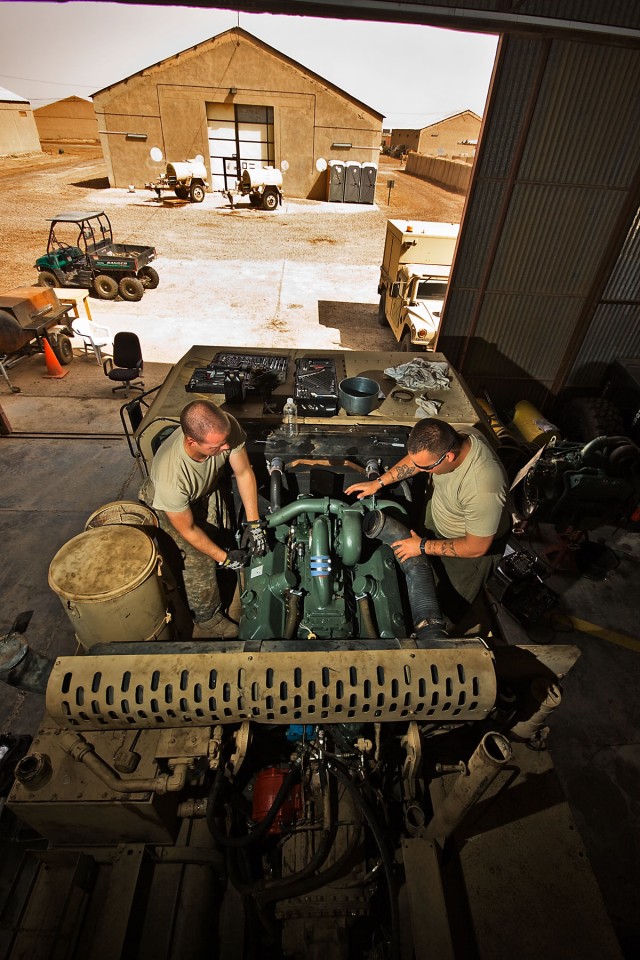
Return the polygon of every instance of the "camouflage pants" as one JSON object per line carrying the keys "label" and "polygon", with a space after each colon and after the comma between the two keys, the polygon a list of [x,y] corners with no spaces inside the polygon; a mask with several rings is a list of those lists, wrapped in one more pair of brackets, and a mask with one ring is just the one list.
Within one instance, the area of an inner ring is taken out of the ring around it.
{"label": "camouflage pants", "polygon": [[[153,507],[162,531],[170,538],[169,550],[163,550],[163,555],[179,584],[183,586],[187,601],[195,622],[205,622],[221,609],[221,600],[216,561],[197,550],[183,538],[173,526],[164,511]],[[210,495],[191,504],[195,523],[216,543],[224,548],[230,536],[228,529],[229,514],[221,492],[217,488]],[[141,500],[151,507],[153,499],[153,483],[145,479],[139,493]],[[172,556],[164,556],[169,551]]]}
{"label": "camouflage pants", "polygon": [[[438,597],[442,611],[454,621],[458,619],[476,599],[482,587],[493,573],[500,562],[509,534],[494,540],[488,553],[478,558],[469,558],[430,556],[430,560],[435,573]],[[443,539],[436,529],[433,520],[431,509],[431,500],[426,506],[425,527],[434,534],[436,539]]]}

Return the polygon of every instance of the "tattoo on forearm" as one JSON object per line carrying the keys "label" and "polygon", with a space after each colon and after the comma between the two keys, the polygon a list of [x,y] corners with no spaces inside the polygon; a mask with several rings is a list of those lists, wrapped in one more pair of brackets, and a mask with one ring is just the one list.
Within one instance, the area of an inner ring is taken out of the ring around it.
{"label": "tattoo on forearm", "polygon": [[451,540],[428,540],[425,546],[425,552],[432,555],[439,556],[459,557],[456,548],[455,541]]}
{"label": "tattoo on forearm", "polygon": [[442,556],[447,556],[456,557],[458,556],[455,545],[455,542],[450,540],[441,541]]}
{"label": "tattoo on forearm", "polygon": [[414,475],[417,469],[409,465],[403,465],[395,467],[396,478],[395,476],[396,481],[400,481]]}

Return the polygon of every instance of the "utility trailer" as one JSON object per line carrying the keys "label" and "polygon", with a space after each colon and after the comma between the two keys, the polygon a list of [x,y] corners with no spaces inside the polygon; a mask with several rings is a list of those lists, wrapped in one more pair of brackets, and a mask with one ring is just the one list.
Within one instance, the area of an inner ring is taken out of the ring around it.
{"label": "utility trailer", "polygon": [[[173,366],[161,388],[126,405],[125,414],[137,423],[131,445],[142,467],[148,467],[188,400],[205,396],[237,418],[245,431],[267,533],[268,554],[251,560],[240,576],[239,638],[190,641],[173,615],[170,589],[160,608],[161,639],[135,638],[135,614],[114,629],[113,616],[85,640],[79,656],[29,660],[26,626],[19,622],[1,645],[0,677],[45,692],[46,713],[32,746],[18,766],[6,810],[47,842],[47,850],[21,847],[0,859],[10,873],[6,956],[42,960],[67,935],[70,958],[289,957],[293,960],[420,960],[431,955],[454,960],[539,960],[541,916],[548,960],[620,958],[618,946],[544,744],[563,683],[579,654],[572,645],[513,645],[508,637],[447,634],[419,616],[422,601],[433,589],[422,557],[409,568],[396,562],[388,541],[423,515],[426,494],[420,476],[361,502],[343,494],[350,482],[378,475],[402,457],[416,411],[385,371],[407,361],[407,354],[253,349],[200,345]],[[481,416],[463,380],[449,366],[450,388],[438,390],[442,418],[465,430],[484,429]],[[336,385],[353,376],[376,380],[382,392],[373,411],[353,416],[334,404]],[[284,430],[282,407],[291,395],[303,410],[295,437]],[[83,534],[94,552],[114,535],[94,530]],[[81,594],[76,565],[70,571],[75,598]]]}
{"label": "utility trailer", "polygon": [[163,191],[172,191],[178,199],[199,203],[203,201],[209,185],[207,178],[207,170],[203,161],[198,159],[189,159],[189,160],[167,164],[165,173],[160,175],[156,180],[145,184],[145,188],[155,191],[158,201],[162,198]]}
{"label": "utility trailer", "polygon": [[71,306],[61,304],[54,290],[40,287],[25,287],[13,289],[0,296],[0,373],[13,393],[20,390],[12,385],[7,371],[23,357],[44,350],[44,340],[48,342],[60,363],[66,365],[73,360],[73,351],[70,338],[74,335],[69,314]]}

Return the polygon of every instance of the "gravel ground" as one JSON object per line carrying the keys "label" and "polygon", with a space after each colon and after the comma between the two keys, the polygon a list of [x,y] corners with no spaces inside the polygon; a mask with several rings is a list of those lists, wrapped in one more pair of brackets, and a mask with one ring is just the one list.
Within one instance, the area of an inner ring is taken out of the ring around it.
{"label": "gravel ground", "polygon": [[[45,251],[48,229],[47,218],[66,210],[105,210],[111,218],[115,240],[155,245],[161,285],[136,304],[91,300],[92,317],[112,330],[135,329],[140,333],[146,360],[175,362],[194,342],[251,346],[307,346],[319,348],[385,349],[394,342],[390,331],[377,325],[377,281],[388,217],[459,222],[465,197],[408,176],[397,162],[381,156],[375,205],[334,204],[286,198],[281,208],[271,213],[251,208],[244,200],[232,208],[221,194],[208,194],[202,204],[183,203],[167,193],[160,203],[151,191],[109,189],[103,158],[94,150],[65,148],[65,153],[0,159],[0,217],[4,291],[36,282],[35,259]],[[395,187],[389,192],[386,181],[395,179]]]}

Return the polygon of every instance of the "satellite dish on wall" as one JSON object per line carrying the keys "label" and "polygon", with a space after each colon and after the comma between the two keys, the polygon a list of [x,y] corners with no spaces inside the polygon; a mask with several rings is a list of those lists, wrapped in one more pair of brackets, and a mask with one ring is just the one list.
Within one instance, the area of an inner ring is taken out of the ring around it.
{"label": "satellite dish on wall", "polygon": [[153,161],[158,162],[162,161],[163,157],[163,153],[159,147],[152,147],[150,151],[150,156]]}
{"label": "satellite dish on wall", "polygon": [[199,163],[203,163],[204,162],[204,158],[202,155],[198,154],[195,158],[195,161]]}
{"label": "satellite dish on wall", "polygon": [[287,160],[285,159],[286,160],[282,160],[280,167],[280,168],[282,172],[286,172],[289,168],[289,164]]}
{"label": "satellite dish on wall", "polygon": [[327,161],[323,158],[319,158],[316,162],[316,168],[318,172],[324,172],[327,168]]}

